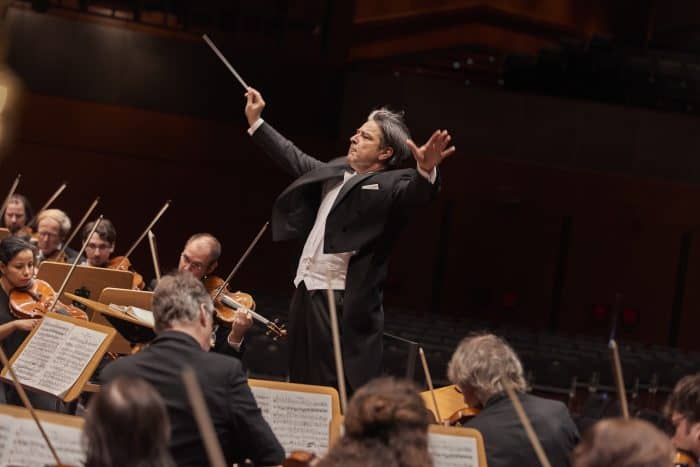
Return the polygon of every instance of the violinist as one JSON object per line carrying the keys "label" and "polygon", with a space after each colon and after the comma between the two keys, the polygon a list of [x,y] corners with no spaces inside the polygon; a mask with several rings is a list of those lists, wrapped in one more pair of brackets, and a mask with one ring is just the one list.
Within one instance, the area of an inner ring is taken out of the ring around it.
{"label": "violinist", "polygon": [[[39,250],[38,259],[39,263],[46,260],[59,260],[58,256],[63,246],[63,242],[71,229],[71,222],[66,213],[58,209],[47,209],[38,214],[37,220],[37,233],[36,231],[37,245]],[[65,248],[65,258],[60,260],[72,263],[79,252],[70,248]]]}
{"label": "violinist", "polygon": [[676,449],[686,454],[697,464],[700,454],[700,373],[686,376],[679,380],[668,398],[664,409],[666,414],[670,419],[673,426],[673,431],[671,441]]}
{"label": "violinist", "polygon": [[15,193],[9,198],[7,206],[0,219],[0,227],[5,227],[14,235],[22,231],[27,227],[27,223],[33,218],[33,212],[29,200],[23,195]]}
{"label": "violinist", "polygon": [[349,402],[344,421],[344,435],[318,463],[315,467],[382,467],[387,466],[410,467],[429,467],[433,465],[428,448],[428,432],[429,416],[422,399],[411,382],[382,377],[371,381],[356,391]]}
{"label": "violinist", "polygon": [[182,370],[187,366],[193,369],[200,384],[218,438],[228,465],[248,458],[256,465],[278,465],[284,458],[284,451],[264,418],[254,398],[239,360],[209,351],[214,309],[210,295],[200,280],[185,272],[178,272],[162,278],[154,292],[152,307],[155,323],[156,338],[143,350],[130,356],[120,358],[108,364],[101,372],[100,378],[105,384],[123,376],[142,378],[152,385],[164,399],[171,425],[170,451],[176,463],[181,467],[209,465],[201,436],[191,410],[187,394],[181,379]]}
{"label": "violinist", "polygon": [[584,433],[581,443],[574,449],[572,457],[572,467],[667,467],[672,466],[673,449],[669,438],[657,428],[648,422],[637,419],[612,418],[599,421]]}
{"label": "violinist", "polygon": [[[187,241],[179,259],[178,271],[188,271],[201,281],[206,280],[207,276],[213,273],[218,265],[218,260],[221,254],[221,243],[213,235],[206,233],[198,233],[191,236]],[[244,350],[243,346],[245,333],[254,324],[250,314],[242,310],[236,310],[230,332],[226,333],[226,328],[220,326],[216,331],[216,344],[213,350],[217,352],[231,355],[240,358]]]}
{"label": "violinist", "polygon": [[[38,323],[38,319],[16,319],[10,310],[9,296],[14,289],[24,289],[32,284],[35,268],[35,248],[27,241],[18,237],[8,237],[0,242],[0,305],[0,344],[8,356],[13,355],[20,346],[28,334]],[[29,397],[35,408],[54,411],[58,410],[65,411],[65,406],[53,397],[30,392]],[[13,386],[5,383],[0,383],[4,390],[7,403],[18,405],[23,405]]]}
{"label": "violinist", "polygon": [[110,258],[114,251],[116,238],[116,229],[111,221],[103,218],[98,227],[89,240],[87,238],[93,228],[95,221],[90,222],[85,225],[82,231],[82,236],[83,242],[87,242],[85,250],[85,254],[86,258],[83,264],[94,267],[117,269],[124,270],[133,273],[133,289],[142,290],[146,287],[142,276],[132,269],[130,262],[122,257]]}
{"label": "violinist", "polygon": [[459,345],[448,364],[448,378],[461,390],[465,402],[471,407],[481,408],[480,412],[463,426],[479,430],[483,434],[488,467],[500,467],[520,465],[538,465],[539,461],[519,420],[514,408],[505,391],[504,381],[516,392],[553,467],[568,467],[570,463],[570,454],[579,439],[579,434],[567,408],[563,403],[534,396],[525,392],[526,386],[521,362],[511,347],[503,339],[491,334],[467,336]]}

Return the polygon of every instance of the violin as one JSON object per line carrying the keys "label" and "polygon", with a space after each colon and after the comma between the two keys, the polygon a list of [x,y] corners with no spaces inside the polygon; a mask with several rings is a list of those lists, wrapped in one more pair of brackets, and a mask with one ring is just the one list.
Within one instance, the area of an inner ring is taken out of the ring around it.
{"label": "violin", "polygon": [[290,456],[286,458],[282,465],[284,467],[311,467],[318,463],[319,459],[314,453],[305,451],[295,450],[290,453]]}
{"label": "violin", "polygon": [[287,335],[287,330],[276,321],[269,320],[254,311],[255,307],[255,302],[251,295],[241,291],[231,292],[223,279],[214,275],[209,275],[203,282],[206,289],[213,298],[216,312],[216,320],[222,325],[226,327],[231,327],[234,319],[235,311],[240,308],[251,313],[252,318],[266,326],[268,334],[272,334],[274,338],[283,337]]}
{"label": "violin", "polygon": [[693,454],[681,449],[677,449],[677,450],[674,456],[673,467],[697,467],[697,460]]}
{"label": "violin", "polygon": [[[34,279],[28,287],[24,288],[15,288],[10,293],[10,310],[14,317],[18,319],[30,319],[43,317],[51,308],[56,298],[56,293],[48,283],[40,279]],[[87,321],[88,319],[87,314],[82,310],[72,305],[65,305],[58,300],[53,311],[75,318]]]}
{"label": "violin", "polygon": [[448,426],[462,426],[465,424],[480,412],[480,409],[472,407],[468,407],[464,407],[456,411],[446,419],[444,420],[444,424]]}
{"label": "violin", "polygon": [[109,269],[112,269],[130,272],[133,276],[132,289],[145,290],[145,283],[143,277],[138,273],[134,271],[131,263],[127,257],[123,256],[116,256],[118,257],[111,258],[105,267]]}

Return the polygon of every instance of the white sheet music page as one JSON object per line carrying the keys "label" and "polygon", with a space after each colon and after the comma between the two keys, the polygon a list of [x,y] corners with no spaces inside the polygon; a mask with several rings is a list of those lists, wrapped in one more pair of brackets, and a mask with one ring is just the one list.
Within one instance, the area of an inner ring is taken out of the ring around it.
{"label": "white sheet music page", "polygon": [[434,463],[434,467],[479,467],[479,461],[476,439],[469,437],[449,435],[429,432],[429,450],[433,458]]}
{"label": "white sheet music page", "polygon": [[255,387],[251,388],[265,419],[278,439],[288,455],[294,450],[302,450],[314,452],[319,456],[325,455],[329,447],[330,435],[330,424],[332,417],[332,399],[331,395]]}
{"label": "white sheet music page", "polygon": [[[31,466],[41,466],[49,464],[55,464],[55,460],[33,419],[25,418],[6,417],[12,420],[11,436],[5,448],[0,451],[0,466],[14,465]],[[46,432],[62,463],[72,465],[84,465],[85,455],[81,442],[82,429],[42,421],[42,426]]]}
{"label": "white sheet music page", "polygon": [[69,322],[48,317],[43,317],[37,330],[13,364],[13,368],[18,378],[22,384],[51,394],[60,398],[73,386],[103,342],[108,337],[106,333],[75,325]]}

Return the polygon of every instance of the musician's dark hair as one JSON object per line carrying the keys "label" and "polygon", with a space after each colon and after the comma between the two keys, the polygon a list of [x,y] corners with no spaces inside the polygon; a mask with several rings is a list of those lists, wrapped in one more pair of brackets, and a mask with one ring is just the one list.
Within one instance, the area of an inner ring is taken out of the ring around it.
{"label": "musician's dark hair", "polygon": [[675,411],[684,417],[690,425],[700,422],[700,373],[685,376],[679,380],[667,400],[664,409],[666,415],[670,418]]}
{"label": "musician's dark hair", "polygon": [[665,434],[648,422],[636,419],[605,419],[598,422],[585,432],[580,444],[575,448],[572,454],[572,467],[666,467],[672,465],[672,459],[674,451],[670,439]]}
{"label": "musician's dark hair", "polygon": [[[27,197],[21,194],[15,193],[9,198],[7,205],[21,203],[25,212],[26,224],[27,224],[31,221],[34,216],[34,212],[30,203]],[[0,227],[7,227],[5,223],[4,216],[6,209],[0,214]]]}
{"label": "musician's dark hair", "polygon": [[26,250],[30,250],[36,256],[36,249],[32,244],[20,237],[10,236],[0,241],[0,262],[6,265],[20,252]]}
{"label": "musician's dark hair", "polygon": [[[349,403],[344,423],[345,434],[319,463],[318,467],[357,465],[375,465],[403,467],[421,467],[432,466],[432,459],[428,451],[428,442],[427,431],[430,418],[424,403],[412,382],[387,377],[383,377],[371,381],[356,391]],[[365,464],[361,464],[361,458],[365,454]],[[356,459],[358,463],[348,463],[352,459]]]}
{"label": "musician's dark hair", "polygon": [[210,265],[219,259],[222,249],[220,241],[215,237],[208,233],[196,233],[189,237],[185,245],[186,246],[196,240],[202,239],[206,239],[210,243],[211,247],[210,260],[209,265]]}
{"label": "musician's dark hair", "polygon": [[368,117],[368,121],[371,120],[375,122],[379,128],[381,133],[380,148],[383,149],[389,147],[393,148],[393,154],[386,162],[386,168],[396,168],[403,162],[407,160],[411,157],[411,152],[406,142],[410,136],[410,132],[404,120],[404,112],[396,112],[386,107],[382,107],[372,111]]}
{"label": "musician's dark hair", "polygon": [[102,387],[100,392],[94,395],[88,406],[83,433],[83,443],[86,450],[86,467],[117,467],[126,466],[149,467],[169,467],[175,465],[168,449],[170,430],[169,418],[163,400],[157,391],[143,379],[127,377],[119,377]]}
{"label": "musician's dark hair", "polygon": [[[116,230],[112,222],[108,219],[103,218],[95,231],[98,235],[100,239],[109,243],[113,245],[116,240]],[[95,224],[96,221],[91,221],[85,225],[82,231],[82,238],[84,243],[87,239],[87,237],[90,233]]]}

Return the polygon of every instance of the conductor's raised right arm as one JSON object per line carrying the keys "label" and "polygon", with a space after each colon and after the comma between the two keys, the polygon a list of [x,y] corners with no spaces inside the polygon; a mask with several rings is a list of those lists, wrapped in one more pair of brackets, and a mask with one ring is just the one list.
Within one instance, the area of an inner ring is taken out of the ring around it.
{"label": "conductor's raised right arm", "polygon": [[279,133],[270,125],[262,120],[261,115],[266,103],[258,91],[251,87],[245,94],[246,98],[245,115],[249,125],[249,130],[254,142],[284,170],[294,177],[298,177],[306,173],[325,164],[302,151],[291,142]]}

